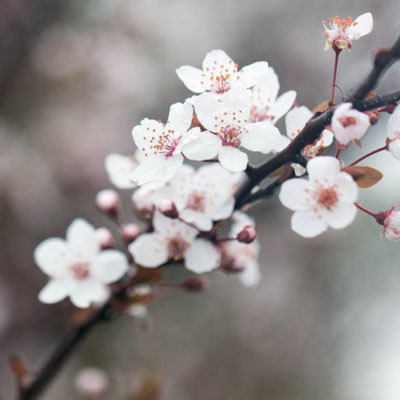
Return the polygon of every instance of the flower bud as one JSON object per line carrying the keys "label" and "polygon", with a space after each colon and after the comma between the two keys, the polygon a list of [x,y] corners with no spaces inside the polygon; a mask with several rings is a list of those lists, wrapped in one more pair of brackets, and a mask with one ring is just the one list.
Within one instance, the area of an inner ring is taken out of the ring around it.
{"label": "flower bud", "polygon": [[111,233],[108,229],[104,227],[101,227],[96,230],[96,234],[101,247],[101,249],[109,249],[114,247],[114,239]]}
{"label": "flower bud", "polygon": [[191,292],[201,292],[207,289],[209,285],[208,279],[204,276],[194,276],[190,278],[189,278],[182,283],[181,286],[184,290]]}
{"label": "flower bud", "polygon": [[139,236],[141,232],[141,230],[139,226],[133,223],[128,223],[130,224],[123,225],[121,228],[121,234],[124,241],[129,244]]}
{"label": "flower bud", "polygon": [[236,238],[239,242],[246,243],[252,243],[257,237],[257,233],[256,229],[252,226],[251,225],[247,225],[237,234]]}
{"label": "flower bud", "polygon": [[398,211],[390,211],[385,220],[384,221],[384,232],[387,239],[391,241],[400,241],[400,212]]}
{"label": "flower bud", "polygon": [[86,368],[80,371],[76,378],[75,383],[75,387],[80,396],[90,399],[97,399],[101,396],[107,391],[109,380],[106,374],[101,370],[97,368],[89,367],[91,368]]}
{"label": "flower bud", "polygon": [[96,204],[100,211],[113,217],[115,217],[118,215],[120,203],[120,198],[117,192],[111,189],[104,189],[97,193],[96,198]]}
{"label": "flower bud", "polygon": [[370,121],[370,124],[373,125],[377,124],[379,120],[379,117],[380,115],[378,111],[366,111],[365,114],[369,117]]}
{"label": "flower bud", "polygon": [[164,198],[159,202],[158,206],[158,210],[164,215],[170,218],[177,218],[179,214],[174,201],[168,198]]}

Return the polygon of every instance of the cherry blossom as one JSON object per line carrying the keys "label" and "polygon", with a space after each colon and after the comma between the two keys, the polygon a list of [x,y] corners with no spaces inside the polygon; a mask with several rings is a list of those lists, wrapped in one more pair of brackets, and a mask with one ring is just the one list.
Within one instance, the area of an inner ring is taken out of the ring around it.
{"label": "cherry blossom", "polygon": [[387,130],[388,134],[388,149],[391,153],[396,159],[400,160],[400,106],[396,106],[395,110],[389,119],[388,124]]}
{"label": "cherry blossom", "polygon": [[134,127],[132,133],[133,138],[144,159],[131,175],[132,180],[139,185],[156,181],[166,181],[172,177],[182,164],[184,159],[181,153],[186,138],[192,122],[193,110],[192,105],[188,102],[180,103],[173,104],[170,109],[167,123],[165,125],[159,121],[147,119],[141,120],[141,124]]}
{"label": "cherry blossom", "polygon": [[222,94],[238,86],[246,88],[250,88],[259,82],[268,69],[268,62],[256,62],[239,70],[237,65],[232,60],[223,50],[213,50],[206,55],[201,69],[190,66],[182,66],[176,70],[178,76],[189,90],[196,93],[201,93],[206,91],[210,91],[216,94]]}
{"label": "cherry blossom", "polygon": [[[313,113],[305,106],[301,106],[299,107],[295,107],[289,111],[285,118],[286,132],[287,136],[292,140],[299,134],[313,115]],[[302,150],[302,154],[307,161],[318,155],[322,148],[329,147],[332,143],[333,139],[333,135],[331,131],[325,128],[319,138],[312,143],[308,145]],[[297,176],[303,175],[307,170],[299,164],[295,163],[292,165]]]}
{"label": "cherry blossom", "polygon": [[184,263],[187,269],[193,272],[198,273],[208,272],[218,267],[220,263],[220,254],[217,248],[210,242],[205,239],[197,238],[199,231],[193,227],[177,219],[169,219],[156,210],[153,217],[153,222],[154,232],[140,235],[134,242],[130,244],[129,249],[134,258],[135,262],[144,267],[153,268],[160,266],[169,260],[178,261],[184,259]]}
{"label": "cherry blossom", "polygon": [[75,306],[83,308],[89,307],[93,303],[100,303],[106,301],[109,295],[108,284],[121,279],[128,269],[128,263],[124,254],[116,250],[101,250],[96,231],[89,223],[82,219],[75,219],[67,229],[66,240],[59,238],[49,238],[37,246],[34,253],[35,262],[43,272],[51,278],[39,294],[40,301],[47,303],[56,303],[69,296]]}
{"label": "cherry blossom", "polygon": [[341,18],[337,16],[328,19],[328,22],[324,20],[322,22],[325,29],[323,35],[327,38],[325,46],[325,50],[329,49],[333,46],[340,50],[351,49],[353,40],[357,40],[371,32],[373,28],[373,18],[371,13],[368,12],[361,15],[353,21],[351,17]]}
{"label": "cherry blossom", "polygon": [[384,233],[387,239],[391,241],[400,241],[400,212],[398,211],[391,211],[387,217],[384,222]]}
{"label": "cherry blossom", "polygon": [[132,175],[134,171],[139,164],[139,162],[135,155],[130,157],[115,153],[112,153],[106,156],[105,163],[105,168],[107,173],[110,180],[113,185],[120,189],[130,189],[136,186],[132,179]]}
{"label": "cherry blossom", "polygon": [[[242,271],[238,273],[238,278],[243,285],[249,287],[257,285],[261,278],[260,269],[258,261],[258,256],[260,248],[259,240],[255,240],[248,244],[233,240],[221,242],[222,260],[222,267],[226,266],[230,269]],[[233,215],[233,223],[230,232],[229,237],[235,237],[247,226],[255,227],[254,221],[247,215],[241,212],[235,212]]]}
{"label": "cherry blossom", "polygon": [[273,68],[269,67],[267,72],[259,83],[254,86],[252,90],[252,105],[249,122],[254,122],[267,121],[275,124],[281,117],[287,113],[294,103],[296,96],[296,91],[291,90],[284,93],[278,97],[279,88],[280,86],[278,77]]}
{"label": "cherry blossom", "polygon": [[340,167],[340,163],[335,157],[321,156],[312,159],[307,163],[308,180],[297,178],[289,180],[283,183],[279,197],[284,206],[294,211],[291,222],[291,226],[294,231],[302,236],[309,238],[314,237],[327,230],[328,226],[335,229],[341,229],[352,223],[356,215],[356,207],[353,203],[357,200],[358,190],[357,185],[349,174],[341,171]]}
{"label": "cherry blossom", "polygon": [[353,107],[351,103],[343,103],[337,107],[333,115],[331,124],[334,135],[337,141],[342,145],[346,146],[353,141],[357,143],[365,134],[368,130],[370,126],[370,119],[366,114],[351,108]]}
{"label": "cherry blossom", "polygon": [[210,93],[204,93],[194,99],[195,110],[198,119],[207,131],[196,131],[185,146],[183,152],[187,158],[199,161],[211,159],[217,156],[222,166],[233,172],[245,171],[248,163],[248,155],[238,148],[243,147],[248,150],[266,153],[273,151],[279,151],[282,147],[282,137],[278,129],[267,121],[253,123],[249,122],[251,103],[251,92],[241,87],[236,87],[228,92],[218,99]]}
{"label": "cherry blossom", "polygon": [[82,396],[87,399],[97,399],[101,396],[107,391],[109,384],[109,378],[103,370],[93,367],[86,367],[80,371],[75,380],[75,387],[80,396]]}

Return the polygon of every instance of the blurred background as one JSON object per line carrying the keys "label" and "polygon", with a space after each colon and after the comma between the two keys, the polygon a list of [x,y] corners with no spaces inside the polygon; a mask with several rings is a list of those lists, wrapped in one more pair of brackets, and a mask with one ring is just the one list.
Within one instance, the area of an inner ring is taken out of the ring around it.
{"label": "blurred background", "polygon": [[[281,90],[296,89],[298,102],[311,108],[329,96],[334,52],[324,52],[321,20],[335,15],[355,17],[370,10],[374,17],[374,31],[354,44],[353,50],[342,55],[339,67],[338,84],[346,93],[369,69],[372,49],[390,43],[399,32],[399,0],[322,1],[258,0],[237,1],[131,0],[1,0],[0,9],[0,399],[11,399],[14,395],[14,381],[6,363],[10,353],[18,353],[36,368],[68,328],[68,317],[71,307],[67,304],[48,306],[38,302],[37,294],[47,279],[32,262],[33,247],[48,236],[62,236],[73,217],[82,216],[97,226],[107,226],[107,220],[95,210],[93,199],[98,190],[110,186],[103,165],[107,152],[131,153],[134,149],[130,131],[143,117],[165,120],[170,105],[191,95],[174,73],[176,68],[184,64],[199,66],[207,51],[222,47],[240,66],[266,59],[280,76]],[[251,212],[256,218],[262,244],[261,261],[263,279],[257,289],[242,288],[235,278],[218,273],[210,274],[211,288],[203,295],[172,293],[150,308],[150,329],[144,330],[129,316],[98,327],[77,350],[42,399],[78,399],[73,383],[78,369],[93,365],[107,371],[111,385],[105,399],[122,400],[149,380],[159,387],[161,400],[245,399],[298,400],[305,399],[398,400],[400,396],[400,245],[379,239],[380,227],[361,213],[354,224],[344,231],[330,231],[314,241],[304,239],[289,231],[290,212],[282,208],[275,197],[253,208]],[[386,179],[361,196],[360,203],[376,211],[387,209],[400,200],[400,164],[385,153],[367,163],[382,170]],[[400,88],[400,68],[396,66],[386,75],[377,92],[386,93]],[[363,146],[364,151],[383,144],[386,127],[385,120],[371,131]],[[346,155],[349,162],[355,153]]]}

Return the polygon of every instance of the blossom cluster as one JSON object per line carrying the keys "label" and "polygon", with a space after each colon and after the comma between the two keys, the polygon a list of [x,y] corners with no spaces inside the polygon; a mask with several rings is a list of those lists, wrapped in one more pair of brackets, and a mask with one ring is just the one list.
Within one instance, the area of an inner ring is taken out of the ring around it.
{"label": "blossom cluster", "polygon": [[[116,222],[127,252],[115,250],[115,241],[109,230],[102,228],[96,231],[90,224],[80,219],[74,221],[67,230],[66,240],[55,238],[45,240],[35,250],[36,264],[51,278],[38,297],[45,303],[53,303],[68,297],[78,308],[106,302],[110,294],[110,284],[138,273],[138,269],[153,269],[180,262],[191,273],[202,274],[218,269],[223,272],[236,274],[245,286],[255,286],[260,280],[258,257],[260,250],[255,223],[236,202],[239,188],[250,179],[249,152],[257,152],[269,158],[290,147],[314,116],[314,112],[305,106],[296,103],[296,92],[291,90],[279,95],[280,86],[277,74],[266,61],[257,62],[241,68],[222,50],[213,50],[206,55],[201,67],[183,66],[177,69],[177,76],[193,94],[181,103],[172,104],[166,122],[146,118],[133,128],[132,137],[137,149],[133,155],[110,154],[106,157],[105,168],[111,182],[117,189],[132,190],[132,200],[137,216],[147,223],[145,229],[134,223],[123,224],[120,220],[120,196],[112,189],[100,191],[96,199],[97,207]],[[306,238],[315,237],[330,228],[341,229],[352,223],[360,206],[356,203],[364,175],[372,172],[352,163],[346,166],[338,155],[353,143],[359,147],[364,136],[378,117],[358,110],[350,103],[342,103],[335,107],[331,122],[314,141],[304,146],[298,156],[289,160],[283,171],[278,171],[281,203],[294,212],[291,221],[293,231]],[[333,46],[335,51],[352,47],[352,42],[372,31],[372,16],[368,12],[355,20],[334,18],[325,27],[328,48]],[[396,106],[389,120],[385,148],[400,160],[400,106]],[[400,240],[400,212],[392,210],[371,214],[382,225],[388,240]],[[151,298],[154,292],[151,285],[131,296]],[[201,280],[191,280],[183,286],[196,290],[204,286]],[[281,133],[276,124],[284,117],[285,132]],[[335,144],[336,156],[325,154]],[[220,227],[228,225],[227,235],[223,236]],[[253,192],[261,189],[255,185]]]}

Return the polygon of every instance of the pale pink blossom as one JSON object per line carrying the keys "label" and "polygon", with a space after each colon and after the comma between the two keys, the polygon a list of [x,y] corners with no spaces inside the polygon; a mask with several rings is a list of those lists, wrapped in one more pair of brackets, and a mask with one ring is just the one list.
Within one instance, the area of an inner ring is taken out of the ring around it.
{"label": "pale pink blossom", "polygon": [[352,108],[352,103],[343,103],[337,107],[333,115],[331,125],[336,141],[343,145],[347,146],[350,142],[354,141],[358,142],[366,133],[370,126],[370,119],[366,114]]}
{"label": "pale pink blossom", "polygon": [[323,34],[327,39],[325,46],[325,50],[329,49],[333,46],[340,50],[347,49],[345,48],[351,49],[353,40],[357,40],[371,32],[373,28],[373,18],[371,13],[368,12],[361,15],[353,21],[351,17],[341,18],[337,16],[328,19],[328,21],[322,20],[325,30]]}
{"label": "pale pink blossom", "polygon": [[45,303],[56,303],[69,296],[75,306],[83,308],[89,307],[93,303],[101,303],[107,300],[109,293],[108,284],[119,280],[128,271],[128,263],[124,254],[116,250],[102,250],[95,229],[89,223],[81,219],[75,219],[67,229],[66,240],[59,238],[49,238],[37,246],[34,252],[35,261],[41,270],[51,278],[39,294],[39,300]]}
{"label": "pale pink blossom", "polygon": [[237,65],[233,61],[223,50],[213,50],[206,55],[201,69],[190,66],[182,66],[176,70],[178,76],[189,90],[196,93],[200,93],[208,91],[218,94],[224,93],[238,86],[246,88],[250,88],[259,82],[268,69],[268,62],[256,62],[239,70]]}
{"label": "pale pink blossom", "polygon": [[254,122],[267,121],[275,124],[281,117],[287,113],[294,103],[296,96],[296,91],[291,90],[284,93],[278,97],[279,88],[280,86],[278,77],[273,68],[269,67],[267,72],[259,83],[254,86],[252,90],[252,105],[250,115],[250,122]]}
{"label": "pale pink blossom", "polygon": [[133,256],[136,263],[144,267],[153,268],[160,266],[170,260],[178,261],[183,260],[186,268],[193,272],[198,273],[208,272],[218,267],[220,263],[220,255],[219,251],[212,243],[205,239],[197,238],[199,231],[193,227],[177,219],[171,219],[156,211],[153,217],[153,222],[154,232],[142,234],[129,246],[129,250]]}
{"label": "pale pink blossom", "polygon": [[400,212],[398,211],[391,211],[387,217],[384,221],[384,233],[387,239],[391,241],[400,241]]}
{"label": "pale pink blossom", "polygon": [[391,153],[396,159],[400,160],[400,106],[397,106],[392,114],[389,119],[388,124],[387,130],[388,134],[388,149]]}
{"label": "pale pink blossom", "polygon": [[314,237],[325,231],[330,227],[336,229],[342,229],[352,223],[356,215],[356,207],[353,203],[357,200],[358,190],[357,185],[349,174],[341,171],[340,163],[335,157],[322,156],[311,159],[307,164],[308,180],[297,178],[283,182],[279,197],[284,206],[294,211],[291,222],[291,226],[294,231],[300,235],[309,238]]}
{"label": "pale pink blossom", "polygon": [[198,120],[207,131],[194,131],[185,146],[183,152],[187,158],[199,161],[210,159],[217,157],[223,167],[233,172],[240,172],[246,169],[248,162],[248,155],[239,149],[239,146],[251,151],[267,153],[281,149],[281,136],[279,130],[267,121],[253,123],[249,122],[251,103],[251,92],[243,87],[235,87],[218,99],[210,93],[204,93],[194,99],[195,110]]}

